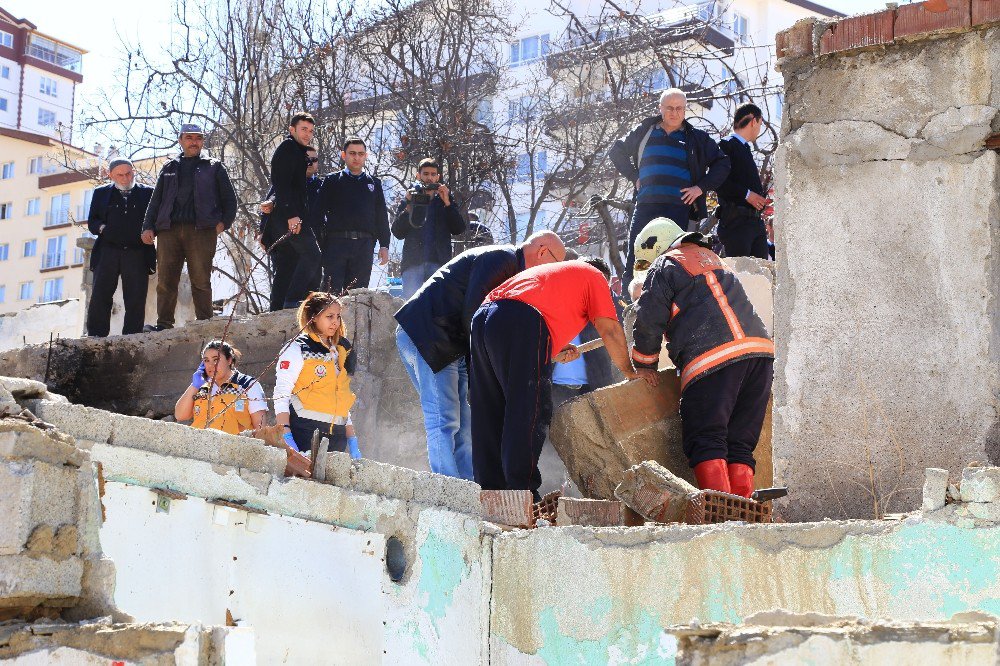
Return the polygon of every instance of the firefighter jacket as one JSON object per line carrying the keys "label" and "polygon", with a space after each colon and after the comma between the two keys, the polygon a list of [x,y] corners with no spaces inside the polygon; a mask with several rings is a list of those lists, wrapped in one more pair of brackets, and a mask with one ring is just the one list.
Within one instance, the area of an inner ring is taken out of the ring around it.
{"label": "firefighter jacket", "polygon": [[342,336],[333,347],[327,347],[316,335],[303,333],[292,341],[281,354],[278,361],[274,394],[275,413],[288,412],[295,426],[295,419],[307,421],[299,425],[310,427],[323,426],[322,431],[331,432],[330,426],[349,424],[349,412],[356,399],[349,386],[357,362],[350,341]]}
{"label": "firefighter jacket", "polygon": [[234,370],[229,380],[220,385],[214,385],[215,392],[210,396],[211,382],[206,383],[194,395],[193,417],[192,426],[201,429],[217,429],[234,435],[252,428],[251,414],[267,410],[262,389],[253,377]]}
{"label": "firefighter jacket", "polygon": [[709,248],[701,234],[688,234],[680,244],[654,261],[646,277],[642,293],[637,302],[633,338],[632,359],[636,367],[656,369],[662,338],[666,335],[669,354],[675,366],[681,371],[681,391],[693,382],[727,365],[751,357],[774,357],[774,344],[737,278]]}

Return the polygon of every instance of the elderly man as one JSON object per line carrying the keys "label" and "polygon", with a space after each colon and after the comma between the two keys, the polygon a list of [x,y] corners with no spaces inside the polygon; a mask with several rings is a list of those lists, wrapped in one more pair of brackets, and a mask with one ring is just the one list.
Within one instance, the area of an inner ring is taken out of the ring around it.
{"label": "elderly man", "polygon": [[666,217],[673,220],[683,229],[687,229],[689,219],[707,218],[706,192],[717,189],[725,180],[730,170],[730,160],[706,132],[694,128],[685,118],[687,100],[684,92],[678,89],[668,89],[661,94],[659,105],[660,114],[645,119],[612,146],[609,155],[619,173],[636,184],[636,203],[630,224],[625,273],[621,284],[631,283],[635,237],[655,217]]}
{"label": "elderly man", "polygon": [[151,246],[157,237],[158,280],[157,285],[157,324],[146,328],[155,332],[173,327],[181,271],[186,261],[196,317],[201,320],[213,317],[211,274],[218,236],[234,222],[237,208],[236,194],[225,166],[219,161],[202,154],[205,136],[199,125],[183,124],[179,136],[182,153],[167,162],[162,168],[145,215],[142,241]]}
{"label": "elderly man", "polygon": [[468,399],[469,377],[466,359],[469,352],[472,317],[488,293],[512,276],[526,269],[563,260],[566,252],[562,242],[554,232],[544,231],[532,235],[519,246],[488,246],[465,251],[436,271],[394,316],[399,324],[396,331],[397,344],[401,358],[420,397],[425,424],[430,468],[436,473],[468,479],[473,479],[472,456],[471,415]]}
{"label": "elderly man", "polygon": [[110,162],[109,176],[113,182],[95,189],[88,219],[88,230],[97,237],[91,257],[91,269],[94,273],[92,290],[87,315],[87,332],[89,336],[106,337],[110,332],[110,321],[114,294],[121,279],[124,308],[123,334],[142,332],[149,278],[155,270],[156,256],[152,246],[143,244],[141,237],[144,216],[153,191],[150,187],[135,183],[135,174],[132,162],[126,159],[117,159]]}

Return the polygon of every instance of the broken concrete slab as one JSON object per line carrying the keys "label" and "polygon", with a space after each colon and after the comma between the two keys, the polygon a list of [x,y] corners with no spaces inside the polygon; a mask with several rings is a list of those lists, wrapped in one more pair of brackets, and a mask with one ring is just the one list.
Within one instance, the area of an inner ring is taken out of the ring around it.
{"label": "broken concrete slab", "polygon": [[687,510],[692,499],[699,491],[695,486],[676,476],[664,467],[653,461],[645,461],[626,470],[622,482],[615,488],[615,496],[644,518],[657,522],[680,522],[685,519]]}
{"label": "broken concrete slab", "polygon": [[922,509],[926,511],[935,510],[945,507],[946,499],[949,481],[948,471],[936,468],[927,468],[925,471],[925,477],[923,489],[923,496]]}
{"label": "broken concrete slab", "polygon": [[[577,486],[586,497],[600,499],[615,499],[614,491],[628,468],[647,460],[656,461],[675,475],[693,483],[695,479],[681,448],[681,428],[679,411],[680,383],[675,370],[659,371],[659,384],[655,389],[640,381],[627,382],[595,391],[565,403],[555,410],[549,436]],[[755,454],[757,461],[756,488],[768,487],[772,483],[769,409]]]}
{"label": "broken concrete slab", "polygon": [[1000,502],[1000,468],[994,467],[979,467],[970,466],[963,469],[961,484],[961,498],[963,502],[993,503]]}

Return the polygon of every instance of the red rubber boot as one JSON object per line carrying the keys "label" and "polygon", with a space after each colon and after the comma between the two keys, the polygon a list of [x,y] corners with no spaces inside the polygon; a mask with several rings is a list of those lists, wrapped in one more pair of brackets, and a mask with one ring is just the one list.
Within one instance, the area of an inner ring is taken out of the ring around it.
{"label": "red rubber boot", "polygon": [[728,466],[728,474],[731,490],[733,494],[748,498],[753,493],[754,487],[754,470],[748,465],[741,463],[730,463]]}
{"label": "red rubber boot", "polygon": [[697,464],[694,469],[699,488],[703,490],[715,490],[730,493],[731,489],[726,460],[722,459],[713,459]]}

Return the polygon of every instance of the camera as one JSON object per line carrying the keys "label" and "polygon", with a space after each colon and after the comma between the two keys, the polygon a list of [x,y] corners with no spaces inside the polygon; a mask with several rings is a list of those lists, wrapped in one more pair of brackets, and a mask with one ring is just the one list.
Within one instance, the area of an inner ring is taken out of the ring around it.
{"label": "camera", "polygon": [[433,198],[434,192],[440,187],[439,183],[424,184],[420,183],[416,183],[410,188],[411,200],[414,205],[429,205]]}

